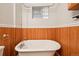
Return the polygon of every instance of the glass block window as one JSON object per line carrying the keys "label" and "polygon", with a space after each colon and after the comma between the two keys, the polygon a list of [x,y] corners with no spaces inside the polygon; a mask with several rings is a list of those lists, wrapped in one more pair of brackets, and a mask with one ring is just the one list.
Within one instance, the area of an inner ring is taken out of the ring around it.
{"label": "glass block window", "polygon": [[32,7],[32,18],[43,18],[48,19],[48,7]]}

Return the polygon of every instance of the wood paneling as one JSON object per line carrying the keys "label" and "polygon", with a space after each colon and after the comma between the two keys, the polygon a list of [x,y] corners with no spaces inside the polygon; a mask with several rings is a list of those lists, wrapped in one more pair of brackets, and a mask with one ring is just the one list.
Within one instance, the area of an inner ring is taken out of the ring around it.
{"label": "wood paneling", "polygon": [[69,28],[60,28],[56,29],[56,41],[58,41],[61,45],[61,49],[59,51],[60,55],[70,55],[69,46],[69,39],[70,41],[69,36]]}
{"label": "wood paneling", "polygon": [[7,35],[8,33],[8,37],[6,38],[0,38],[0,45],[4,45],[5,47],[4,51],[4,55],[9,56],[11,56],[16,55],[15,48],[14,50],[16,43],[17,45],[18,41],[19,43],[22,38],[22,33],[21,29],[16,29],[18,28],[14,29],[16,28],[2,28],[1,26],[0,31],[0,36],[1,36],[6,33]]}
{"label": "wood paneling", "polygon": [[55,39],[55,35],[56,35],[55,29],[49,28],[29,28],[27,29],[23,29],[23,35],[24,39]]}
{"label": "wood paneling", "polygon": [[68,9],[71,10],[79,10],[79,3],[69,3],[68,5]]}
{"label": "wood paneling", "polygon": [[64,27],[62,28],[33,28],[23,29],[24,32],[23,33],[24,35],[23,36],[26,40],[26,38],[29,39],[50,39],[55,40],[60,43],[62,47],[61,48],[58,52],[61,54],[59,55],[70,56],[74,56],[72,55],[77,56],[79,56],[79,42],[78,44],[79,40],[79,27]]}
{"label": "wood paneling", "polygon": [[68,56],[79,56],[79,42],[78,44],[79,40],[79,27],[68,27],[64,28],[60,28],[56,29],[56,39],[62,46],[62,47],[59,52],[61,55]]}
{"label": "wood paneling", "polygon": [[6,38],[1,39],[0,37],[0,45],[5,45],[4,55],[9,56],[10,54],[10,56],[14,55],[18,54],[17,53],[14,49],[17,44],[22,40],[27,39],[25,40],[30,39],[48,39],[55,40],[60,43],[62,47],[61,48],[58,52],[62,55],[66,56],[70,56],[74,55],[75,56],[79,56],[79,27],[78,26],[76,27],[70,27],[56,28],[21,28],[23,29],[19,28],[0,28],[0,36],[4,34],[5,33],[7,33],[9,36]]}
{"label": "wood paneling", "polygon": [[[9,37],[5,38],[7,39],[1,38],[0,39],[0,45],[4,45],[5,46],[4,55],[10,55],[10,50],[9,52],[10,48],[10,40],[12,40],[8,38],[10,38],[10,34]],[[5,28],[1,28],[0,31],[0,36],[1,36],[5,33],[11,34],[10,31],[11,33],[11,29]]]}
{"label": "wood paneling", "polygon": [[79,56],[79,27],[71,27],[70,30],[70,46],[69,44],[70,47],[71,55],[75,56],[73,55],[78,56]]}

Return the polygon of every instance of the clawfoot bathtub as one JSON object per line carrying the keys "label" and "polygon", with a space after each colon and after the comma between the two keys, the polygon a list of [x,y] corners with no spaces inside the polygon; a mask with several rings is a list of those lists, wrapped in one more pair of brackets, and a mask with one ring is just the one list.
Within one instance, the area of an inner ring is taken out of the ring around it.
{"label": "clawfoot bathtub", "polygon": [[61,46],[60,45],[58,42],[51,40],[25,40],[16,45],[15,49],[18,53],[19,56],[53,56],[57,50],[59,50]]}

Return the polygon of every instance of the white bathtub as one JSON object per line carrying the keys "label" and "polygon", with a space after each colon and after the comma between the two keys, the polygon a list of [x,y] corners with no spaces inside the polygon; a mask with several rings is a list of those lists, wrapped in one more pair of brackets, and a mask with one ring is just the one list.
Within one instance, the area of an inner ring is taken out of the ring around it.
{"label": "white bathtub", "polygon": [[16,44],[15,50],[18,51],[18,55],[21,56],[53,56],[57,50],[59,50],[61,46],[60,45],[58,42],[50,40],[25,40],[21,42],[17,45]]}
{"label": "white bathtub", "polygon": [[3,54],[3,53],[5,46],[0,46],[0,56],[4,55]]}

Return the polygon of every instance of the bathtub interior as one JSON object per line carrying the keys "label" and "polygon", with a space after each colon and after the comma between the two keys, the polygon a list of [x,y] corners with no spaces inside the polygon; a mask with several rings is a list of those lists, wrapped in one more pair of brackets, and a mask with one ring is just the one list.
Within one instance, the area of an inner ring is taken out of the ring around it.
{"label": "bathtub interior", "polygon": [[21,42],[18,44],[18,49],[21,51],[42,51],[45,50],[43,51],[50,50],[54,51],[60,49],[60,44],[58,42],[50,40],[25,40]]}

